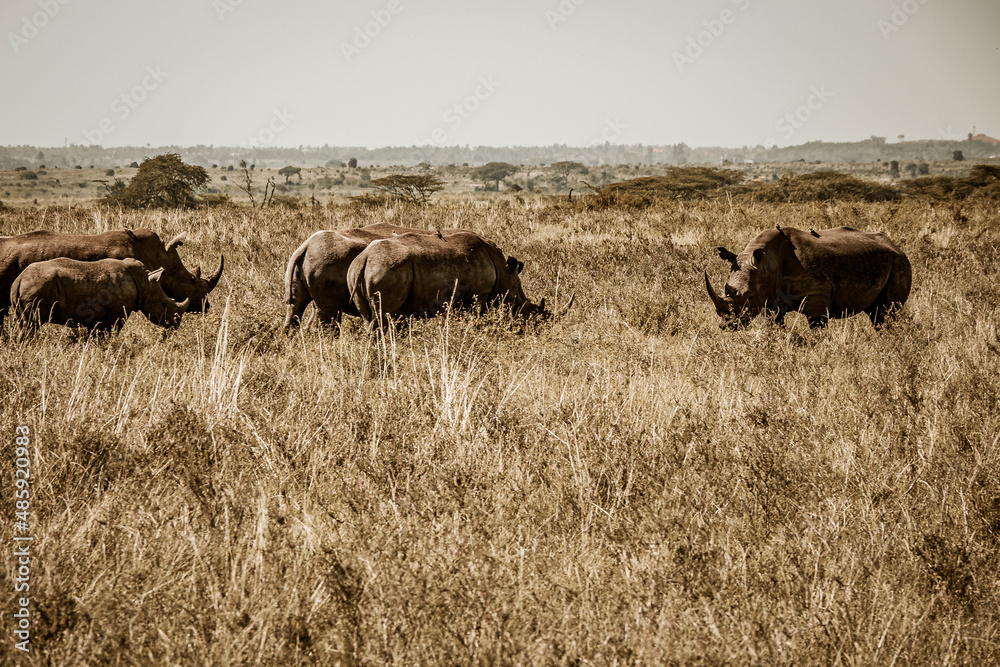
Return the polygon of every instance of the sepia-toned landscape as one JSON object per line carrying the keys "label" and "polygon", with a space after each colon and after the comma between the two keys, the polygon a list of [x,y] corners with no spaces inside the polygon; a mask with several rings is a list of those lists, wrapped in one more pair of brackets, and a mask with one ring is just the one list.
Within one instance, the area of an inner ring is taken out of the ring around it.
{"label": "sepia-toned landscape", "polygon": [[[133,210],[102,205],[104,169],[58,170],[23,181],[14,169],[0,173],[2,235],[41,230],[81,234],[148,227],[165,240],[189,232],[180,253],[187,267],[213,271],[222,253],[227,266],[206,314],[187,313],[177,331],[160,329],[136,313],[118,334],[92,335],[49,324],[31,338],[8,319],[0,352],[0,423],[31,425],[33,651],[19,664],[992,664],[1000,651],[1000,416],[997,181],[987,167],[979,186],[958,196],[936,182],[910,188],[843,163],[808,166],[863,177],[863,193],[826,172],[809,185],[791,165],[739,165],[739,183],[695,194],[670,179],[707,173],[646,166],[591,167],[586,175],[540,167],[531,193],[524,170],[489,193],[466,172],[410,168],[440,178],[445,187],[424,206],[348,199],[365,192],[358,169],[306,169],[261,209],[260,191],[276,169],[253,174],[256,209],[233,185],[234,173],[212,168],[203,195],[230,195],[205,208]],[[575,305],[558,319],[519,318],[500,307],[480,316],[464,309],[370,333],[357,317],[345,316],[340,331],[316,326],[284,332],[284,270],[292,251],[315,230],[352,228],[382,222],[428,230],[462,228],[476,232],[525,263],[520,279],[528,298]],[[739,251],[760,231],[776,226],[820,230],[842,225],[885,233],[910,258],[914,286],[900,315],[877,331],[863,314],[811,330],[803,316],[791,313],[782,327],[762,315],[738,331],[721,331],[702,274],[721,287],[729,271],[716,246]],[[617,191],[603,186],[639,177],[658,178],[665,191]],[[974,164],[931,163],[930,177],[967,179]],[[16,609],[14,586],[2,587],[3,609]],[[13,466],[0,467],[0,488],[13,488]],[[15,500],[4,492],[0,511],[12,516]],[[11,549],[4,549],[3,572],[16,570]],[[13,523],[4,521],[0,541],[11,545]]]}

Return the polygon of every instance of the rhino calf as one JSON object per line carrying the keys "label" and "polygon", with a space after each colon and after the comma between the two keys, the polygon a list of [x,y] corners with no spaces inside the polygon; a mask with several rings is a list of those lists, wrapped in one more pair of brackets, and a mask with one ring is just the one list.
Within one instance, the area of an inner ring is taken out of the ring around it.
{"label": "rhino calf", "polygon": [[13,309],[23,320],[30,334],[42,323],[53,323],[102,331],[120,330],[131,312],[140,311],[153,323],[163,327],[177,327],[190,302],[189,298],[179,302],[166,295],[159,282],[163,272],[162,268],[152,272],[136,259],[104,259],[96,261],[80,261],[67,258],[57,258],[31,264],[16,278],[11,288],[10,297]]}
{"label": "rhino calf", "polygon": [[865,312],[876,327],[881,326],[886,318],[900,309],[908,298],[912,280],[911,266],[905,254],[883,234],[863,232],[847,227],[805,232],[798,229],[777,227],[762,232],[738,255],[722,247],[718,248],[720,258],[730,263],[732,271],[725,287],[725,296],[719,296],[712,287],[705,271],[706,287],[724,328],[746,325],[751,318],[763,312],[773,313],[779,325],[788,312],[803,312],[812,328],[825,326],[829,317],[839,318]]}

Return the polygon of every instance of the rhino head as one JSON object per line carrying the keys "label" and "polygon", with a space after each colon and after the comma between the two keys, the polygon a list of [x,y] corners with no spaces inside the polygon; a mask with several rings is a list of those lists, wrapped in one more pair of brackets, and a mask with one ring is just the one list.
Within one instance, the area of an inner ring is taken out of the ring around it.
{"label": "rhino head", "polygon": [[739,256],[723,247],[718,247],[719,257],[730,263],[732,271],[724,288],[725,296],[718,295],[712,286],[706,270],[705,275],[706,288],[720,318],[720,327],[724,329],[734,329],[748,325],[751,319],[764,309],[766,300],[764,281],[765,273],[762,269],[764,265],[765,252],[764,248],[757,248],[746,255],[742,266],[739,260]]}
{"label": "rhino head", "polygon": [[562,317],[572,305],[575,298],[574,293],[566,305],[554,312],[547,310],[544,296],[536,305],[530,301],[523,292],[519,276],[524,267],[524,263],[509,255],[506,260],[506,273],[509,277],[509,284],[507,288],[507,300],[512,305],[514,312],[526,318],[536,314],[545,319]]}
{"label": "rhino head", "polygon": [[220,256],[220,263],[216,272],[206,278],[202,278],[200,267],[196,267],[193,271],[188,271],[184,266],[177,249],[186,241],[187,233],[183,231],[163,247],[164,256],[162,262],[157,264],[165,269],[160,280],[163,289],[169,296],[186,299],[192,310],[208,312],[209,306],[207,296],[217,285],[221,277],[224,266],[224,256]]}
{"label": "rhino head", "polygon": [[179,326],[183,314],[190,304],[190,297],[178,303],[165,293],[160,282],[165,269],[161,268],[146,274],[146,280],[136,280],[139,289],[138,308],[153,323],[163,327],[172,328]]}

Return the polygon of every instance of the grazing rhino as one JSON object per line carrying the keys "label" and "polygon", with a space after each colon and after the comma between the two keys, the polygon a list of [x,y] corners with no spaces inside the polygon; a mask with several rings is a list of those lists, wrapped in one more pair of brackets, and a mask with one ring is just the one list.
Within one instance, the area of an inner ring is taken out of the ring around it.
{"label": "grazing rhino", "polygon": [[347,279],[348,270],[353,260],[373,241],[389,238],[401,234],[417,234],[446,236],[462,230],[420,230],[383,223],[379,223],[356,229],[319,231],[311,236],[295,250],[287,266],[285,277],[285,289],[287,309],[284,326],[286,330],[300,323],[304,311],[310,302],[315,302],[316,309],[312,318],[318,317],[322,324],[339,325],[343,313],[358,316],[358,312],[351,300]]}
{"label": "grazing rhino", "polygon": [[841,318],[864,312],[876,327],[903,306],[911,289],[911,267],[906,255],[883,234],[862,232],[848,227],[839,227],[820,232],[779,227],[761,232],[738,256],[723,247],[718,248],[720,258],[731,263],[732,272],[725,287],[725,296],[721,297],[715,292],[705,271],[706,287],[725,328],[747,325],[751,318],[764,311],[774,313],[779,325],[787,312],[799,311],[806,315],[812,328],[825,326],[829,317]]}
{"label": "grazing rhino", "polygon": [[[546,314],[544,298],[537,305],[530,302],[523,292],[519,276],[524,264],[512,257],[506,257],[497,246],[474,233],[458,231],[445,236],[417,234],[403,234],[390,238],[374,241],[351,262],[347,277],[353,304],[363,319],[369,323],[384,316],[386,322],[397,316],[431,316],[451,304],[469,307],[477,302],[480,309],[497,302],[507,303],[520,315]],[[571,299],[561,313],[573,304]]]}
{"label": "grazing rhino", "polygon": [[130,313],[140,311],[153,323],[163,327],[177,327],[191,299],[178,303],[165,294],[160,282],[165,270],[161,268],[151,272],[136,259],[106,259],[84,262],[64,257],[30,264],[14,281],[9,294],[14,312],[23,320],[30,333],[43,323],[53,323],[102,331],[120,330]]}
{"label": "grazing rhino", "polygon": [[206,279],[201,278],[200,267],[192,273],[184,267],[177,250],[187,237],[185,231],[165,245],[154,232],[146,229],[107,232],[94,235],[75,235],[38,231],[0,239],[0,327],[9,305],[8,297],[15,278],[32,263],[63,257],[84,261],[107,259],[136,259],[150,269],[164,268],[160,282],[165,293],[175,299],[188,301],[194,311],[208,310],[207,295],[217,286],[223,270],[225,257],[221,258],[218,270]]}

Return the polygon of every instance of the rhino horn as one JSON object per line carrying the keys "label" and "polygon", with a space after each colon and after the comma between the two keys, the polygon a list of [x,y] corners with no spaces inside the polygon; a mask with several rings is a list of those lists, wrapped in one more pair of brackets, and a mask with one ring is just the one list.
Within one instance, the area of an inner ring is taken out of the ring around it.
{"label": "rhino horn", "polygon": [[220,255],[220,264],[216,272],[207,278],[210,290],[215,288],[219,281],[221,277],[223,271],[224,265],[224,255]]}
{"label": "rhino horn", "polygon": [[554,313],[553,317],[557,318],[561,317],[567,313],[572,306],[574,302],[575,298],[575,292],[573,292],[570,299],[564,306]]}
{"label": "rhino horn", "polygon": [[166,251],[170,252],[180,246],[187,238],[187,232],[182,232],[174,237],[165,247]]}
{"label": "rhino horn", "polygon": [[201,276],[200,266],[198,266],[192,271],[193,275],[197,278],[200,278]]}
{"label": "rhino horn", "polygon": [[177,302],[177,308],[182,312],[186,312],[190,304],[190,297],[180,302]]}
{"label": "rhino horn", "polygon": [[715,306],[717,313],[721,316],[726,316],[729,312],[729,307],[725,300],[716,293],[710,282],[706,270],[704,274],[705,278],[705,282],[707,290],[712,301]]}

